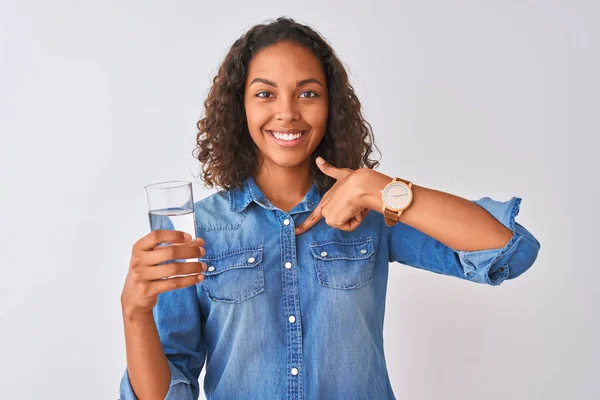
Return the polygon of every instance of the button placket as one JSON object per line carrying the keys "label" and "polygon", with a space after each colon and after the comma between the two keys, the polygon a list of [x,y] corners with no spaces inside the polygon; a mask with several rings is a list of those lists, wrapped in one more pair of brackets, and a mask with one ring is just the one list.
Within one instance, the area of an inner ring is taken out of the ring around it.
{"label": "button placket", "polygon": [[303,364],[301,360],[303,359],[302,342],[303,343],[301,322],[296,317],[300,318],[299,299],[299,287],[298,278],[299,268],[296,250],[296,246],[297,240],[294,229],[294,222],[289,214],[281,213],[279,218],[281,233],[281,262],[285,269],[283,272],[283,310],[288,322],[285,327],[285,333],[287,337],[287,360],[286,367],[289,372],[288,378],[286,384],[288,388],[288,392],[292,394],[291,399],[302,398],[303,384],[299,374]]}

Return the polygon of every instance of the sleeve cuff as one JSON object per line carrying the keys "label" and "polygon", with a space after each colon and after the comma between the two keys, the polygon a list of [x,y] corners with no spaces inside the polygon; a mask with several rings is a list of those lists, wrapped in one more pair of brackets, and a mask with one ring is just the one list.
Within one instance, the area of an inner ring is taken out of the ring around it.
{"label": "sleeve cuff", "polygon": [[[188,399],[192,400],[192,397],[189,378],[188,380],[183,373],[182,373],[168,360],[171,376],[169,388],[164,400],[183,400]],[[134,392],[130,382],[127,368],[120,383],[120,395],[119,400],[138,400],[138,399]]]}
{"label": "sleeve cuff", "polygon": [[520,206],[522,199],[518,197],[513,197],[509,200],[505,202],[496,201],[488,197],[484,197],[479,200],[473,201],[485,209],[499,221],[513,232],[513,236],[510,240],[503,248],[479,250],[480,251],[458,251],[459,258],[464,270],[465,278],[475,282],[487,284],[495,286],[500,284],[509,277],[509,266],[508,262],[524,237],[517,234],[515,230],[515,219],[519,212]]}

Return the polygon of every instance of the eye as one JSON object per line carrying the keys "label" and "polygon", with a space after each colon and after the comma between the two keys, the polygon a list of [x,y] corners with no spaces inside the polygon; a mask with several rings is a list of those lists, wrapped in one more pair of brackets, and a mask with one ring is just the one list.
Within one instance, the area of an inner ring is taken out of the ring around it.
{"label": "eye", "polygon": [[[266,91],[260,91],[262,92],[258,92],[255,96],[261,98],[269,98],[269,95],[271,95],[271,93]],[[268,96],[263,96],[263,95],[267,95]]]}
{"label": "eye", "polygon": [[312,98],[319,97],[319,96],[316,92],[312,91],[305,91],[300,94],[300,97],[303,97],[302,95],[307,94],[311,94],[311,96],[304,96],[305,99],[306,98]]}

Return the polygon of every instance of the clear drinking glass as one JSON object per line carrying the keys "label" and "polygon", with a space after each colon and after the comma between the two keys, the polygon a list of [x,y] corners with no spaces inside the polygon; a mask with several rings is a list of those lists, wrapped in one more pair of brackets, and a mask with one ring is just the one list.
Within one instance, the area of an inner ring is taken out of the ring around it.
{"label": "clear drinking glass", "polygon": [[[192,186],[191,182],[183,181],[170,181],[166,182],[155,183],[145,186],[146,199],[147,203],[150,226],[150,230],[177,230],[185,232],[191,235],[193,239],[196,239],[196,232],[193,195]],[[195,262],[199,260],[192,257],[192,259],[174,260],[169,260],[159,265],[170,263],[175,261],[180,262]],[[160,243],[160,246],[175,245],[181,244]]]}

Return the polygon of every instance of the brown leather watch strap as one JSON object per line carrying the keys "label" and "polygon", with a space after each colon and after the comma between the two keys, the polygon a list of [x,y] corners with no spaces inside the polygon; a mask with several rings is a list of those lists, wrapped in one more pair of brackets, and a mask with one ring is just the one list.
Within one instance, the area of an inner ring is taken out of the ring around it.
{"label": "brown leather watch strap", "polygon": [[397,212],[392,211],[386,208],[384,215],[386,222],[389,226],[398,222],[399,217],[399,213]]}

